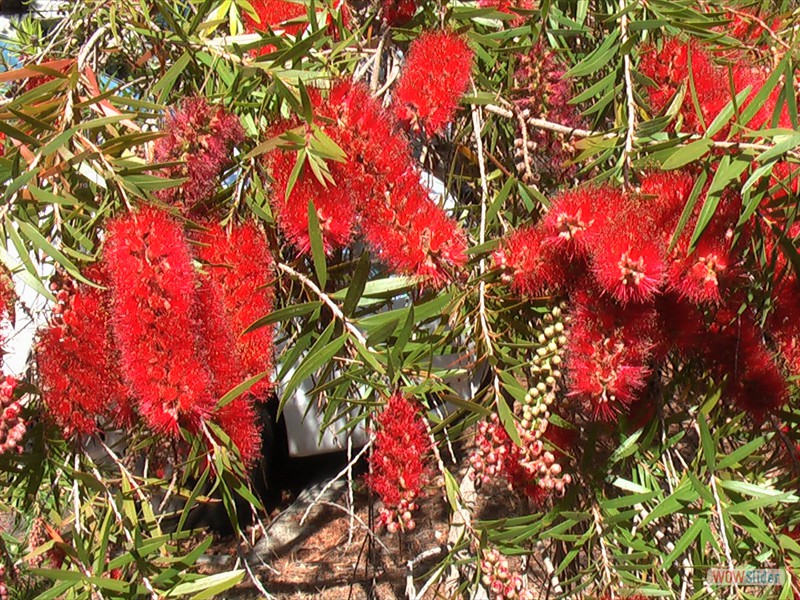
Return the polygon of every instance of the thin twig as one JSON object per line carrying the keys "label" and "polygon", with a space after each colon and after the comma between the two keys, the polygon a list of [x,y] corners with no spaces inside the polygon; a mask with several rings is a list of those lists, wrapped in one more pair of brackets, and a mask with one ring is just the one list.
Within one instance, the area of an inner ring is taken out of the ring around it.
{"label": "thin twig", "polygon": [[[592,507],[592,512],[594,519],[595,531],[597,535],[601,553],[603,572],[603,576],[606,584],[610,585],[613,579],[608,552],[604,538],[603,540],[604,532],[602,526],[602,517],[598,505],[594,504]],[[613,589],[609,589],[610,599],[614,600],[615,596]]]}
{"label": "thin twig", "polygon": [[340,320],[351,335],[359,342],[366,347],[367,340],[363,333],[347,318],[337,304],[312,281],[306,276],[284,263],[278,263],[278,268],[282,271],[297,279],[313,292],[331,311],[336,318]]}
{"label": "thin twig", "polygon": [[[579,138],[600,137],[604,139],[610,139],[619,138],[621,134],[613,132],[603,132],[571,127],[544,119],[529,117],[526,123],[535,128],[551,131]],[[722,141],[708,140],[711,147],[721,149],[750,150],[761,152],[773,149],[775,145],[769,144],[732,141]],[[516,118],[512,110],[495,105],[483,105],[487,111],[508,118]],[[644,142],[645,147],[650,144],[662,143],[662,141],[646,140],[637,136],[633,136],[634,143]],[[704,138],[696,134],[687,137],[684,141],[696,141]],[[800,160],[800,153],[789,151],[787,155]]]}
{"label": "thin twig", "polygon": [[[710,477],[710,485],[715,502],[717,515],[719,522],[720,535],[729,569],[733,572],[735,568],[732,557],[730,547],[725,528],[724,518],[719,495],[717,489],[715,475],[712,473]],[[734,590],[738,591],[738,587],[734,579],[733,584]]]}
{"label": "thin twig", "polygon": [[[627,186],[630,175],[636,124],[636,105],[634,97],[632,78],[631,74],[632,70],[630,52],[626,52],[623,56],[623,65],[626,93],[627,121],[625,144],[623,152],[623,173],[625,182]],[[620,19],[621,43],[623,48],[628,40],[628,14],[626,10],[626,0],[620,0],[620,9],[622,13]]]}
{"label": "thin twig", "polygon": [[370,539],[374,541],[386,552],[387,556],[393,556],[395,555],[379,538],[360,517],[346,507],[334,502],[328,501],[320,501],[319,504],[336,508],[344,512],[360,525],[367,533]]}
{"label": "thin twig", "polygon": [[[486,236],[487,216],[487,206],[489,193],[485,165],[485,160],[481,133],[482,129],[482,122],[478,106],[472,105],[472,114],[473,131],[476,143],[481,183],[481,211],[479,235],[479,244],[484,245]],[[481,324],[481,329],[488,357],[494,354],[486,310],[486,284],[483,277],[479,283],[479,316]],[[486,259],[482,257],[479,264],[480,274],[484,275],[486,268]]]}
{"label": "thin twig", "polygon": [[372,440],[369,441],[338,474],[325,484],[316,497],[309,505],[306,509],[300,521],[300,526],[304,525],[310,513],[318,504],[322,502],[321,498],[342,476],[346,475],[351,471],[352,467],[358,460],[362,456],[367,452],[372,445]]}

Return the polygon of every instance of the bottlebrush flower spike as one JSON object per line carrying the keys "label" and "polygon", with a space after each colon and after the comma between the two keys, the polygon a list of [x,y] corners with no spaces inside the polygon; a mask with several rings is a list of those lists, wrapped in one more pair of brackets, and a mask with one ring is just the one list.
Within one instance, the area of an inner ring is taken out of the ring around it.
{"label": "bottlebrush flower spike", "polygon": [[396,26],[402,26],[412,19],[418,8],[416,0],[382,0],[382,11],[381,16],[384,22],[391,27]]}
{"label": "bottlebrush flower spike", "polygon": [[566,267],[561,258],[555,251],[556,246],[551,243],[546,231],[540,227],[524,227],[512,233],[493,257],[495,265],[502,269],[516,292],[528,296],[536,296],[548,291],[556,292],[566,283]]}
{"label": "bottlebrush flower spike", "polygon": [[139,412],[154,431],[178,436],[180,426],[195,428],[212,413],[215,404],[206,367],[197,352],[197,339],[195,277],[191,254],[181,227],[165,213],[151,207],[147,207],[119,218],[109,224],[104,256],[112,286],[112,321],[123,373],[136,396]]}
{"label": "bottlebrush flower spike", "polygon": [[444,126],[453,119],[461,97],[466,92],[470,81],[472,62],[474,54],[463,37],[444,31],[424,33],[412,42],[398,83],[393,95],[393,107],[398,119],[416,131],[422,131],[429,137],[440,132]]}
{"label": "bottlebrush flower spike", "polygon": [[[197,322],[199,326],[203,356],[211,374],[214,397],[218,399],[247,379],[237,346],[237,341],[225,310],[223,299],[224,294],[218,281],[207,276],[202,280],[197,296]],[[244,463],[248,467],[253,466],[261,456],[261,429],[255,405],[255,398],[249,392],[236,398],[221,408],[217,408],[210,419],[219,425],[238,449]]]}
{"label": "bottlebrush flower spike", "polygon": [[460,229],[431,199],[419,180],[416,171],[407,171],[396,183],[393,189],[384,197],[376,196],[369,199],[361,209],[362,228],[366,239],[393,272],[416,276],[438,288],[455,277],[456,270],[465,263],[466,240]]}
{"label": "bottlebrush flower spike", "polygon": [[611,188],[580,188],[563,192],[554,198],[551,206],[541,223],[546,235],[546,243],[554,245],[569,260],[586,257],[610,218],[621,209],[623,202],[620,192]]}
{"label": "bottlebrush flower spike", "polygon": [[570,394],[578,397],[597,419],[611,420],[625,407],[637,399],[638,394],[645,386],[650,370],[630,347],[626,345],[621,336],[602,332],[577,322],[573,324],[568,345],[568,361],[570,373]]}
{"label": "bottlebrush flower spike", "polygon": [[517,14],[515,19],[510,22],[514,25],[518,25],[524,22],[527,17],[515,13],[515,9],[529,11],[534,10],[536,6],[535,0],[478,0],[478,6],[482,8],[492,8],[500,12],[510,14]]}
{"label": "bottlebrush flower spike", "polygon": [[379,522],[391,531],[415,529],[412,513],[416,507],[416,501],[425,482],[427,456],[431,448],[426,426],[419,408],[398,391],[389,400],[386,406],[377,418],[377,429],[374,433],[374,441],[367,484],[371,490],[381,497],[384,507],[381,511]]}
{"label": "bottlebrush flower spike", "polygon": [[[281,29],[291,35],[296,35],[304,29],[306,23],[285,23],[306,16],[306,5],[301,2],[292,2],[284,0],[250,0],[251,5],[256,13],[257,18],[247,11],[243,11],[245,28],[248,33],[261,32],[268,32],[275,29]],[[268,45],[259,49],[257,54],[267,54],[275,51],[275,46]]]}
{"label": "bottlebrush flower spike", "polygon": [[[698,44],[693,42],[683,42],[675,37],[664,42],[661,51],[653,48],[643,52],[640,67],[641,72],[656,84],[647,88],[651,107],[656,113],[665,110],[681,88],[685,87],[681,111],[684,121],[684,129],[693,132],[701,132],[726,103],[728,94],[727,76],[723,78],[719,68],[713,64],[710,53]],[[701,100],[699,117],[693,102],[689,81],[690,75],[697,97]]]}
{"label": "bottlebrush flower spike", "polygon": [[651,172],[642,178],[639,190],[641,194],[640,204],[651,217],[654,224],[666,237],[666,241],[669,241],[695,184],[695,177],[687,171]]}
{"label": "bottlebrush flower spike", "polygon": [[[57,295],[58,303],[53,311],[54,315],[49,325],[39,332],[36,350],[36,357],[43,400],[49,415],[62,429],[67,438],[80,434],[88,435],[97,432],[97,419],[111,416],[120,425],[129,425],[133,420],[133,413],[127,389],[121,378],[109,322],[110,297],[107,291],[69,280],[58,286]],[[99,269],[93,269],[86,275],[105,285],[103,278],[94,276],[100,273]]]}
{"label": "bottlebrush flower spike", "polygon": [[179,186],[159,191],[157,195],[162,201],[176,205],[184,212],[188,212],[201,203],[210,199],[220,184],[220,177],[226,167],[232,165],[232,149],[246,138],[238,117],[217,106],[209,105],[203,97],[185,98],[179,106],[167,115],[163,129],[166,134],[154,143],[154,159],[158,162],[184,161],[178,165],[164,168],[161,173],[168,178],[187,178],[188,180]]}
{"label": "bottlebrush flower spike", "polygon": [[717,376],[726,378],[725,395],[757,421],[763,420],[766,414],[781,407],[788,400],[788,387],[771,353],[764,344],[762,332],[756,325],[752,316],[747,313],[739,315],[735,309],[723,308],[715,316],[715,321],[708,329],[706,359],[712,370]]}
{"label": "bottlebrush flower spike", "polygon": [[[206,230],[197,235],[201,245],[198,256],[207,264],[206,269],[210,277],[219,287],[226,317],[233,334],[244,374],[247,378],[271,371],[273,362],[273,334],[271,326],[267,326],[245,333],[246,329],[256,321],[272,312],[274,294],[273,290],[274,264],[266,237],[255,224],[249,221],[231,226],[229,235],[217,223],[208,224]],[[257,397],[264,398],[271,388],[271,378],[268,374],[251,388],[250,392]]]}
{"label": "bottlebrush flower spike", "polygon": [[653,308],[634,304],[623,306],[595,292],[588,291],[588,284],[585,289],[576,293],[571,316],[570,333],[567,344],[567,363],[569,371],[569,394],[578,398],[594,417],[603,420],[612,419],[638,398],[647,381],[651,371],[649,363],[659,337],[658,322]]}
{"label": "bottlebrush flower spike", "polygon": [[[515,91],[513,100],[523,118],[540,118],[576,128],[585,128],[590,126],[581,114],[580,108],[570,101],[575,94],[573,79],[566,75],[567,67],[557,54],[540,42],[533,46],[529,52],[518,55],[519,67],[514,75]],[[525,125],[526,132],[520,131],[515,141],[515,158],[518,170],[526,181],[536,184],[543,176],[557,184],[569,181],[577,173],[578,165],[569,163],[577,154],[577,150],[569,136],[563,134]]]}
{"label": "bottlebrush flower spike", "polygon": [[466,262],[466,238],[455,222],[430,198],[427,188],[422,185],[407,139],[394,130],[392,120],[364,85],[341,82],[333,87],[327,99],[317,100],[316,113],[320,116],[320,127],[347,155],[344,162],[330,162],[328,166],[336,184],[325,190],[309,174],[300,178],[288,200],[284,198],[286,186],[294,161],[287,155],[267,158],[275,184],[271,198],[283,230],[301,251],[308,250],[307,199],[313,199],[322,223],[326,247],[332,248],[347,241],[353,224],[357,224],[360,231],[390,269],[399,274],[417,276],[437,288],[452,279],[456,270]]}
{"label": "bottlebrush flower spike", "polygon": [[634,302],[646,302],[652,300],[663,284],[665,273],[665,268],[662,243],[647,224],[630,213],[624,213],[617,216],[614,222],[599,236],[592,253],[592,271],[596,280],[603,290],[621,303]]}
{"label": "bottlebrush flower spike", "polygon": [[699,242],[698,246],[690,256],[679,256],[670,263],[667,272],[667,279],[670,288],[677,292],[681,296],[696,304],[712,303],[719,304],[722,300],[722,292],[733,275],[735,264],[735,259],[724,239],[709,239],[707,237]]}
{"label": "bottlebrush flower spike", "polygon": [[[308,206],[309,200],[313,201],[316,210],[325,252],[329,254],[339,248],[346,246],[352,238],[356,217],[355,208],[345,184],[330,185],[326,188],[317,178],[308,164],[303,166],[287,198],[286,192],[297,158],[297,153],[279,148],[267,155],[267,167],[273,180],[271,202],[282,230],[291,243],[302,253],[309,253],[311,249],[308,221]],[[271,138],[282,134],[288,127],[273,129]]]}

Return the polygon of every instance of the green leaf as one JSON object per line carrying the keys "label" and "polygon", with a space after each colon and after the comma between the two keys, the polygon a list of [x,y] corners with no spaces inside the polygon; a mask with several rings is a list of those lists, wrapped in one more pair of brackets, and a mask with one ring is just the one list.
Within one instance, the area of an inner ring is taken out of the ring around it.
{"label": "green leaf", "polygon": [[718,464],[718,469],[724,469],[739,464],[745,459],[749,457],[755,452],[763,448],[766,441],[766,436],[760,436],[738,448],[732,452],[722,457]]}
{"label": "green leaf", "polygon": [[716,466],[716,447],[707,422],[708,416],[702,413],[699,413],[697,420],[700,432],[701,444],[705,462],[709,472],[714,473]]}
{"label": "green leaf", "polygon": [[502,397],[498,396],[496,399],[496,404],[499,417],[501,422],[512,441],[518,446],[522,446],[522,441],[517,428],[515,420],[510,408],[506,402]]}
{"label": "green leaf", "polygon": [[187,50],[181,56],[168,70],[164,75],[152,88],[151,93],[158,96],[158,100],[161,104],[166,97],[172,90],[178,78],[191,61],[191,55]]}
{"label": "green leaf", "polygon": [[308,200],[308,221],[310,242],[314,266],[320,288],[324,291],[327,281],[327,266],[321,230],[316,210],[312,199]]}
{"label": "green leaf", "polygon": [[37,229],[27,222],[21,221],[17,221],[18,226],[27,239],[46,254],[52,258],[68,271],[74,278],[93,287],[98,287],[97,285],[81,275],[80,271],[62,252],[57,249],[48,241],[44,237]]}
{"label": "green leaf", "polygon": [[673,234],[667,251],[671,252],[675,247],[690,217],[693,212],[698,198],[705,185],[707,178],[707,174],[704,170],[695,182],[693,188],[681,214],[679,221]]}
{"label": "green leaf", "polygon": [[319,343],[325,339],[322,335],[308,352],[307,356],[293,374],[286,386],[281,401],[281,409],[291,395],[304,380],[315,372],[323,365],[328,363],[339,352],[346,342],[349,334],[345,334],[323,346]]}
{"label": "green leaf", "polygon": [[458,510],[459,502],[459,487],[458,483],[448,469],[444,468],[445,487],[446,495],[452,511]]}
{"label": "green leaf", "polygon": [[176,597],[192,595],[192,600],[199,600],[207,598],[211,598],[223,591],[233,587],[242,581],[246,573],[245,569],[239,569],[231,571],[202,577],[194,581],[179,584],[165,594],[166,597]]}
{"label": "green leaf", "polygon": [[364,251],[360,258],[347,290],[343,306],[343,313],[348,317],[352,315],[357,307],[365,289],[369,277],[371,266],[371,261],[369,251]]}
{"label": "green leaf", "polygon": [[699,159],[710,151],[712,145],[712,141],[707,139],[702,139],[683,146],[679,146],[675,152],[670,155],[662,164],[662,170],[671,170],[678,169],[686,165]]}
{"label": "green leaf", "polygon": [[236,386],[225,394],[222,397],[217,404],[218,409],[225,406],[251,388],[266,376],[270,375],[271,371],[265,371],[250,378]]}
{"label": "green leaf", "polygon": [[293,319],[313,312],[324,304],[320,301],[314,301],[292,305],[275,311],[267,315],[260,318],[246,328],[243,333],[247,333],[268,325]]}

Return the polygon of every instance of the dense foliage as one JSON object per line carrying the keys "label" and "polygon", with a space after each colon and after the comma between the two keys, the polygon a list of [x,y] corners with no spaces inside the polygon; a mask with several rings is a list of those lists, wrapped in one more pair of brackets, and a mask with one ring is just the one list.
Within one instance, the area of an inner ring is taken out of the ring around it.
{"label": "dense foliage", "polygon": [[[305,382],[326,426],[369,432],[369,474],[353,482],[376,497],[375,536],[401,538],[418,528],[417,514],[427,504],[446,503],[451,519],[435,568],[414,578],[407,593],[492,597],[794,597],[800,593],[800,546],[796,540],[800,436],[796,378],[800,373],[797,60],[799,13],[790,2],[674,0],[288,2],[283,0],[90,0],[65,4],[57,20],[26,18],[9,33],[0,82],[0,221],[7,242],[1,251],[0,318],[13,320],[13,289],[26,289],[49,304],[25,373],[0,384],[0,516],[12,524],[0,530],[0,598],[211,597],[249,577],[266,596],[252,560],[229,572],[200,576],[196,563],[213,542],[185,525],[190,507],[217,495],[233,517],[240,497],[260,514],[247,474],[262,458],[260,410],[271,402],[281,410]],[[711,589],[709,568],[785,568],[781,587]],[[482,509],[500,496],[504,512],[499,518]],[[415,562],[397,542],[397,565]]]}

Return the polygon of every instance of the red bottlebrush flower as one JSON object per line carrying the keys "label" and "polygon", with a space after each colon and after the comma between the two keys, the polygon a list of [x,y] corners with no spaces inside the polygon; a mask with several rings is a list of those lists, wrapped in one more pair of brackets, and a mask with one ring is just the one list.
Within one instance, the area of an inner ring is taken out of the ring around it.
{"label": "red bottlebrush flower", "polygon": [[720,377],[726,377],[725,395],[760,422],[769,411],[779,408],[788,399],[788,388],[772,355],[763,342],[763,335],[749,314],[739,315],[734,309],[724,308],[717,312],[713,324],[708,328],[705,351],[707,362],[713,373]]}
{"label": "red bottlebrush flower", "polygon": [[412,19],[418,8],[416,0],[382,0],[382,11],[381,16],[384,22],[390,26],[402,26]]}
{"label": "red bottlebrush flower", "polygon": [[738,369],[732,371],[726,385],[725,392],[737,405],[758,421],[762,421],[767,413],[778,409],[788,400],[789,394],[786,382],[771,354],[762,343],[754,352],[744,355]]}
{"label": "red bottlebrush flower", "polygon": [[608,335],[575,322],[572,327],[571,334],[568,344],[568,363],[570,378],[570,395],[577,396],[591,412],[594,418],[602,420],[611,420],[620,412],[622,408],[631,404],[645,386],[650,373],[649,367],[642,363],[637,353],[631,350],[618,335]]}
{"label": "red bottlebrush flower", "polygon": [[698,307],[673,293],[666,293],[658,297],[655,304],[657,310],[661,339],[658,347],[662,352],[675,351],[682,358],[686,360],[693,359],[705,344],[706,340],[705,335],[708,328],[703,314]]}
{"label": "red bottlebrush flower", "polygon": [[549,291],[556,292],[567,283],[565,275],[568,271],[563,259],[555,252],[555,245],[551,243],[546,231],[539,227],[526,227],[513,232],[494,255],[494,264],[506,272],[513,288],[517,293],[527,296],[535,296]]}
{"label": "red bottlebrush flower", "polygon": [[104,256],[112,285],[113,326],[123,372],[137,400],[139,412],[154,431],[177,435],[181,426],[195,427],[214,410],[214,400],[206,367],[196,352],[197,328],[195,320],[195,280],[191,254],[181,227],[166,214],[148,207],[113,221],[109,226]]}
{"label": "red bottlebrush flower", "polygon": [[569,259],[586,257],[609,219],[618,211],[623,204],[622,197],[619,191],[607,188],[581,188],[564,192],[554,198],[551,207],[543,219],[542,226],[547,235],[546,243],[554,245]]}
{"label": "red bottlebrush flower", "polygon": [[[655,85],[648,88],[647,92],[654,111],[659,112],[664,110],[683,86],[684,94],[680,112],[684,121],[684,129],[691,132],[702,132],[730,99],[727,73],[713,64],[710,53],[698,44],[693,42],[686,43],[674,38],[666,41],[660,51],[654,49],[642,54],[641,72],[654,81]],[[700,100],[699,114],[694,104],[690,86],[693,86],[697,96]]]}
{"label": "red bottlebrush flower", "polygon": [[[478,0],[478,6],[482,8],[492,8],[500,12],[511,14],[516,14],[514,10],[519,10],[530,11],[535,9],[536,5],[535,0]],[[517,25],[525,21],[526,17],[519,15],[511,23]]]}
{"label": "red bottlebrush flower", "polygon": [[640,201],[642,207],[649,213],[654,224],[665,235],[665,239],[669,241],[695,184],[695,177],[687,171],[673,171],[669,172],[656,172],[645,175],[641,181],[640,190],[642,197]]}
{"label": "red bottlebrush flower", "polygon": [[23,449],[21,442],[27,430],[27,423],[20,416],[23,407],[14,397],[14,392],[19,381],[10,376],[6,376],[0,380],[0,455],[12,452],[21,453]]}
{"label": "red bottlebrush flower", "polygon": [[670,263],[667,273],[667,280],[670,288],[686,299],[696,304],[711,303],[719,304],[722,300],[721,292],[725,287],[726,280],[731,278],[735,260],[725,240],[713,239],[704,238],[700,241],[694,252],[688,256],[681,256]]}
{"label": "red bottlebrush flower", "polygon": [[576,293],[567,345],[567,364],[569,371],[569,395],[577,396],[596,418],[607,420],[616,416],[622,409],[638,399],[638,394],[644,387],[650,374],[648,363],[653,355],[653,351],[660,335],[655,312],[652,308],[639,305],[621,306],[589,290]]}
{"label": "red bottlebrush flower", "polygon": [[421,184],[407,139],[393,130],[391,119],[365,86],[346,82],[335,85],[327,99],[318,101],[317,114],[325,119],[320,126],[348,154],[345,162],[332,162],[328,165],[336,184],[325,191],[310,174],[302,175],[288,200],[284,198],[288,176],[295,162],[287,156],[271,157],[275,191],[271,199],[283,230],[301,251],[308,248],[307,207],[309,197],[313,199],[322,223],[327,247],[332,248],[348,240],[352,223],[356,222],[367,241],[394,272],[423,278],[436,287],[453,278],[453,272],[466,262],[466,241],[463,232],[431,199],[426,188]]}
{"label": "red bottlebrush flower", "polygon": [[236,344],[236,340],[225,310],[220,282],[209,277],[204,277],[197,291],[197,297],[195,305],[197,323],[202,344],[200,349],[204,355],[204,361],[208,365],[211,378],[213,392],[218,399],[244,381],[246,377]]}
{"label": "red bottlebrush flower", "polygon": [[430,137],[438,133],[453,119],[461,96],[466,92],[470,81],[473,52],[463,37],[444,31],[423,33],[411,45],[398,83],[393,95],[393,106],[398,119],[417,131],[421,130]]}
{"label": "red bottlebrush flower", "polygon": [[165,119],[164,128],[165,135],[154,143],[154,159],[158,162],[184,161],[179,165],[163,168],[161,173],[168,178],[188,178],[181,186],[161,190],[157,195],[162,201],[174,204],[186,213],[212,197],[220,182],[220,177],[224,170],[232,164],[232,149],[246,138],[238,117],[225,111],[222,107],[209,105],[203,97],[185,98],[177,109],[172,110]]}
{"label": "red bottlebrush flower", "polygon": [[[219,398],[244,381],[246,376],[237,345],[237,341],[225,310],[223,298],[224,293],[218,280],[207,277],[202,282],[198,291],[197,316],[205,359],[211,374],[214,395]],[[249,468],[261,457],[261,429],[256,411],[254,395],[248,394],[236,398],[221,408],[217,408],[215,412],[210,418],[220,426],[238,449],[244,463]]]}
{"label": "red bottlebrush flower", "polygon": [[[267,240],[259,228],[252,221],[232,226],[228,235],[219,224],[210,224],[198,237],[202,245],[199,250],[199,257],[207,263],[208,275],[221,291],[221,298],[229,328],[233,333],[237,352],[245,376],[249,378],[271,370],[273,357],[273,329],[267,326],[245,333],[246,329],[259,319],[271,313],[273,305],[273,273],[274,265]],[[249,390],[255,397],[264,398],[271,386],[271,376],[265,376]],[[229,377],[226,386],[234,379]],[[222,392],[229,391],[232,386]]]}
{"label": "red bottlebrush flower", "polygon": [[[267,158],[267,163],[273,182],[271,200],[281,228],[290,242],[302,253],[309,253],[311,248],[308,224],[308,207],[309,199],[313,201],[317,214],[325,252],[329,253],[348,244],[351,239],[356,216],[354,207],[345,184],[330,185],[326,188],[317,178],[308,164],[304,165],[287,198],[286,192],[290,177],[297,159],[297,153],[279,148],[270,153]],[[275,135],[281,135],[276,129]]]}
{"label": "red bottlebrush flower", "polygon": [[252,395],[238,397],[218,410],[212,418],[229,437],[238,450],[244,464],[248,468],[253,467],[261,457],[262,440],[261,433],[261,426],[255,400]]}
{"label": "red bottlebrush flower", "polygon": [[415,509],[415,502],[425,482],[427,456],[431,448],[426,426],[419,408],[402,394],[397,392],[389,400],[386,406],[377,419],[377,429],[374,433],[374,443],[370,463],[370,473],[367,478],[368,487],[382,498],[384,508],[381,512],[380,523],[395,530],[398,526],[404,529],[414,529],[414,522],[410,513]]}
{"label": "red bottlebrush flower", "polygon": [[796,302],[800,294],[800,285],[794,273],[787,273],[776,287],[773,294],[774,304],[773,312],[770,316],[767,324],[770,332],[775,339],[778,350],[788,371],[792,375],[800,375],[800,303]]}
{"label": "red bottlebrush flower", "polygon": [[[259,32],[268,32],[274,29],[281,29],[291,35],[296,35],[305,28],[305,23],[294,23],[286,24],[286,22],[306,16],[306,6],[300,2],[292,2],[284,0],[250,0],[251,5],[256,13],[257,18],[248,12],[244,12],[245,29],[248,33]],[[274,51],[275,47],[270,45],[260,49],[258,54],[265,54]]]}
{"label": "red bottlebrush flower", "polygon": [[417,172],[409,171],[398,180],[387,196],[370,198],[361,209],[361,224],[366,239],[392,271],[421,278],[437,288],[454,278],[456,270],[465,264],[466,239],[458,227],[431,199],[419,180]]}
{"label": "red bottlebrush flower", "polygon": [[[61,427],[67,437],[79,434],[91,434],[97,432],[97,418],[110,416],[120,425],[129,425],[134,419],[128,392],[119,373],[109,320],[109,292],[84,284],[68,282],[56,292],[59,303],[54,309],[54,316],[51,322],[39,335],[36,354],[41,381],[42,398],[52,419]],[[99,269],[92,269],[87,275],[105,285]]]}
{"label": "red bottlebrush flower", "polygon": [[647,223],[633,221],[633,215],[623,215],[599,237],[592,253],[592,271],[598,283],[604,291],[620,302],[646,302],[652,300],[663,284],[665,273],[665,269],[662,245],[655,235],[648,231]]}
{"label": "red bottlebrush flower", "polygon": [[0,157],[4,156],[5,152],[5,143],[6,135],[2,132],[0,132]]}

